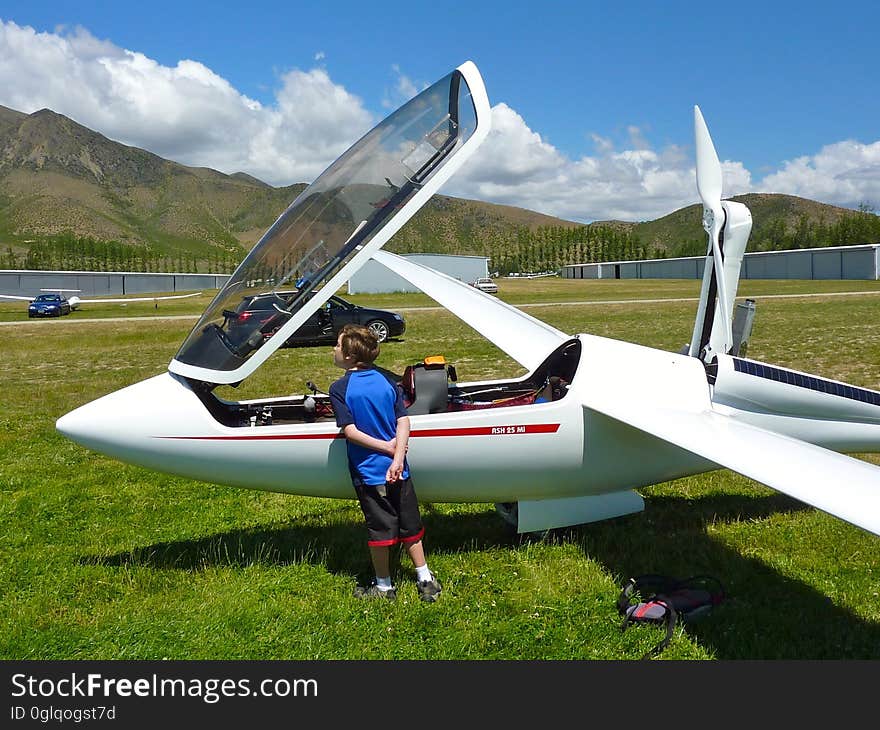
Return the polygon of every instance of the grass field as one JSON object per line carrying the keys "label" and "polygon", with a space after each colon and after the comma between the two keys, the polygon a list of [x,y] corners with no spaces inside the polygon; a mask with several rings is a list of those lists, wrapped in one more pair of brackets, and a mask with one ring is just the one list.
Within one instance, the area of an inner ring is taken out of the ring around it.
{"label": "grass field", "polygon": [[[206,294],[194,301],[89,306],[56,321],[27,321],[25,303],[0,303],[0,331],[2,374],[0,426],[0,659],[637,659],[663,635],[658,627],[637,627],[621,633],[615,603],[623,579],[640,573],[711,574],[723,580],[730,597],[707,618],[679,630],[662,659],[880,658],[880,539],[725,470],[642,489],[647,509],[638,515],[522,539],[508,531],[489,504],[423,504],[429,562],[444,582],[444,594],[434,606],[419,603],[406,560],[394,567],[400,591],[397,603],[363,604],[350,597],[355,580],[370,575],[362,521],[356,501],[302,498],[201,483],[121,464],[62,439],[54,429],[55,418],[96,397],[163,371],[211,296]],[[749,356],[880,390],[880,295],[880,282],[743,282],[739,293],[759,303]],[[564,331],[598,334],[677,351],[690,335],[695,305],[692,301],[609,303],[630,299],[686,299],[698,296],[697,281],[541,281],[500,281],[500,296]],[[401,294],[350,298],[377,307],[406,309],[407,334],[384,345],[379,364],[397,371],[429,354],[444,354],[465,381],[518,374],[519,366],[445,311],[437,311],[426,296]],[[227,388],[222,395],[240,399],[303,391],[306,379],[325,387],[336,376],[326,347],[281,350],[238,389]],[[846,291],[866,294],[804,298],[771,296]]]}

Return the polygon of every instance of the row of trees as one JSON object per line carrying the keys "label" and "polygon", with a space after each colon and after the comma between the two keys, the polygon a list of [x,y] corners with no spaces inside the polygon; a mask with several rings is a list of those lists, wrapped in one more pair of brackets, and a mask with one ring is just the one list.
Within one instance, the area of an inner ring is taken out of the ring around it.
{"label": "row of trees", "polygon": [[769,226],[767,230],[761,231],[753,242],[756,246],[753,250],[787,250],[794,249],[852,245],[860,243],[871,243],[880,241],[880,217],[874,213],[872,208],[863,204],[856,213],[842,217],[834,224],[827,224],[822,220],[811,222],[803,215],[793,227],[786,226],[784,221],[778,220]]}
{"label": "row of trees", "polygon": [[[471,239],[468,247],[444,252],[487,256],[491,261],[492,268],[500,273],[554,271],[571,264],[701,255],[707,250],[705,236],[683,242],[669,251],[656,247],[648,248],[631,229],[610,225],[542,226],[532,230],[525,226],[517,228],[513,234],[494,231]],[[181,249],[171,255],[144,245],[123,244],[117,241],[103,241],[66,233],[30,243],[26,252],[16,253],[11,246],[7,248],[2,264],[11,269],[165,272],[192,272],[231,273],[241,260],[242,252],[213,247],[207,255],[200,258]],[[870,207],[862,205],[859,210],[830,224],[802,216],[793,227],[780,217],[765,227],[752,230],[749,251],[785,250],[828,246],[853,245],[880,241],[880,218]],[[413,240],[392,248],[402,253],[419,251],[419,241]]]}
{"label": "row of trees", "polygon": [[[826,223],[823,218],[813,222],[802,214],[794,224],[789,224],[782,218],[777,218],[767,225],[753,229],[748,246],[748,251],[775,251],[823,247],[855,245],[880,242],[880,216],[876,215],[872,207],[863,203],[856,212],[843,216],[833,223]],[[706,237],[683,242],[669,252],[670,257],[703,255],[706,251]]]}
{"label": "row of trees", "polygon": [[241,260],[241,253],[213,247],[206,257],[199,258],[191,252],[178,249],[173,255],[145,245],[125,244],[118,241],[102,241],[69,233],[65,233],[28,243],[26,251],[16,252],[11,245],[7,247],[2,259],[5,268],[14,269],[55,270],[161,272],[190,272],[231,273]]}
{"label": "row of trees", "polygon": [[526,228],[518,229],[514,244],[488,252],[493,268],[502,273],[521,272],[537,272],[557,270],[566,264],[608,261],[637,260],[646,257],[646,249],[631,231],[611,226],[587,226],[572,228],[557,226],[546,226],[532,231]]}
{"label": "row of trees", "polygon": [[465,241],[459,239],[455,244],[445,246],[437,241],[423,243],[411,236],[391,243],[392,249],[398,253],[445,253],[485,256],[490,259],[492,269],[501,273],[555,271],[567,264],[615,260],[635,260],[646,257],[648,252],[631,231],[621,227],[595,225],[591,226],[541,226],[533,230],[522,225],[511,232],[497,229],[477,230]]}
{"label": "row of trees", "polygon": [[[525,227],[518,228],[514,236],[496,235],[479,243],[479,251],[464,251],[490,257],[493,269],[501,273],[554,271],[571,264],[639,260],[680,256],[700,256],[706,253],[707,241],[705,236],[693,238],[670,250],[647,246],[632,229],[610,225],[592,225],[578,227],[546,226],[531,230]],[[863,205],[858,210],[829,224],[822,220],[812,221],[802,215],[792,227],[780,217],[767,226],[753,230],[748,251],[786,250],[817,247],[854,245],[880,242],[880,218],[869,206]]]}

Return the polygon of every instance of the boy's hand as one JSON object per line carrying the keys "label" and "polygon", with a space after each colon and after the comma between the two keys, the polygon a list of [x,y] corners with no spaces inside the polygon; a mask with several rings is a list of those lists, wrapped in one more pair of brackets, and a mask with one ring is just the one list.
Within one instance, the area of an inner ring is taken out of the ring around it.
{"label": "boy's hand", "polygon": [[401,478],[403,470],[403,459],[394,458],[386,473],[386,482],[391,483],[398,481]]}
{"label": "boy's hand", "polygon": [[[391,441],[386,442],[387,446],[386,453],[389,456],[394,456],[396,450],[397,438],[395,437],[390,440]],[[404,453],[408,452],[408,442],[407,444]]]}

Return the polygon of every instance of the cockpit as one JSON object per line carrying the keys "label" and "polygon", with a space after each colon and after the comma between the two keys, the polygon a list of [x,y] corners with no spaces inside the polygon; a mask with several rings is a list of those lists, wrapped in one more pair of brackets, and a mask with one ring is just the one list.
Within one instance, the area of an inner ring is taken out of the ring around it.
{"label": "cockpit", "polygon": [[[214,390],[221,386],[237,387],[303,326],[371,256],[380,257],[379,250],[457,169],[488,134],[490,111],[482,80],[473,63],[466,63],[409,101],[366,134],[305,189],[277,219],[215,297],[170,363],[169,371],[187,381],[216,421],[230,427],[278,425],[288,423],[319,423],[333,420],[328,396],[310,382],[311,393],[251,400],[226,400]],[[553,352],[526,377],[471,385],[457,383],[455,368],[437,361],[416,363],[397,377],[412,415],[456,412],[545,402],[563,397],[580,355],[580,344],[542,328],[545,346],[553,342]],[[467,286],[467,295],[482,296]]]}
{"label": "cockpit", "polygon": [[[240,382],[274,351],[354,273],[376,249],[380,248],[422,203],[440,184],[430,184],[469,142],[477,127],[477,114],[464,65],[422,92],[361,138],[293,201],[258,242],[208,307],[179,350],[168,369],[190,379],[210,384]],[[256,298],[271,301],[271,317],[238,318],[243,304]]]}

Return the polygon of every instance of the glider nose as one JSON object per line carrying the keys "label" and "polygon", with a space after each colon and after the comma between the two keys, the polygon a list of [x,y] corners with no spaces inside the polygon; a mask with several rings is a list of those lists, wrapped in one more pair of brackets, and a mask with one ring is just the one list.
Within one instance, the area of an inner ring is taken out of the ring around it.
{"label": "glider nose", "polygon": [[86,404],[60,417],[56,422],[58,432],[83,446],[122,460],[140,462],[139,458],[156,449],[156,442],[172,428],[180,428],[188,421],[187,412],[198,410],[196,395],[182,382],[167,372],[111,393]]}
{"label": "glider nose", "polygon": [[56,429],[64,436],[78,443],[83,443],[83,439],[87,439],[92,430],[92,425],[95,421],[93,414],[95,410],[94,403],[88,403],[58,418],[56,422]]}
{"label": "glider nose", "polygon": [[113,456],[120,456],[120,449],[130,448],[142,436],[141,421],[137,415],[150,407],[149,393],[155,389],[152,387],[154,378],[144,381],[111,393],[81,406],[59,418],[56,422],[56,428],[61,434],[86,447]]}

